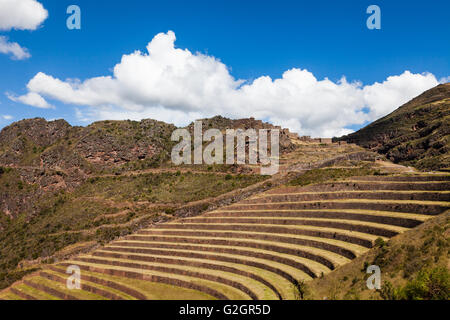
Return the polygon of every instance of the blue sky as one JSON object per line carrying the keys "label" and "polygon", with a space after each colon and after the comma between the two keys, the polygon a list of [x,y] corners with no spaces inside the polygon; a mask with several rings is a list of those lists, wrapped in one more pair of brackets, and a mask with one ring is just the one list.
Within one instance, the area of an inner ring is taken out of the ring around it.
{"label": "blue sky", "polygon": [[[55,109],[37,108],[9,99],[6,92],[17,97],[27,93],[26,84],[39,72],[63,81],[69,78],[83,80],[113,74],[112,68],[121,61],[122,56],[138,50],[145,52],[147,44],[158,34],[172,30],[176,35],[175,47],[214,57],[228,67],[230,75],[235,79],[242,79],[249,83],[263,75],[276,79],[283,77],[284,72],[293,68],[306,69],[318,80],[327,78],[336,84],[344,75],[349,82],[360,81],[363,86],[385,81],[389,76],[400,75],[408,69],[412,74],[432,73],[437,80],[450,76],[450,44],[449,1],[358,1],[301,1],[287,0],[267,1],[245,0],[142,1],[138,0],[118,1],[94,0],[39,0],[50,15],[37,30],[3,30],[0,34],[28,49],[31,57],[23,60],[14,60],[6,54],[0,54],[0,115],[10,115],[12,119],[0,119],[0,128],[13,121],[28,117],[64,118],[73,124],[84,125],[91,121],[79,115],[80,111],[88,111],[98,106],[90,105],[82,106],[39,91]],[[369,30],[366,26],[366,7],[375,3],[381,8],[382,30]],[[82,30],[68,30],[66,26],[66,7],[76,3],[81,9]],[[336,124],[337,127],[356,129],[371,120],[359,118],[353,122]],[[311,115],[304,113],[309,122],[291,126],[306,128],[305,132],[315,132],[310,127],[317,124]],[[255,115],[275,121],[276,117],[262,112]],[[279,121],[289,126],[289,113]],[[362,106],[356,112],[366,110],[368,106]],[[255,116],[249,108],[247,116]],[[188,115],[203,114],[197,111]]]}

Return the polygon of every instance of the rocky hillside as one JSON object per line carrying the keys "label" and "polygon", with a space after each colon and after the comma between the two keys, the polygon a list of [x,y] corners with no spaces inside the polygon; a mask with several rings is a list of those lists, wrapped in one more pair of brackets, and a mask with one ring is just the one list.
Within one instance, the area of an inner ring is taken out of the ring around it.
{"label": "rocky hillside", "polygon": [[425,92],[385,117],[378,120],[357,132],[338,139],[353,143],[378,152],[384,155],[393,162],[411,165],[423,170],[441,170],[450,168],[450,83],[446,83]]}
{"label": "rocky hillside", "polygon": [[[289,129],[282,128],[253,118],[238,119],[234,120],[220,116],[216,116],[209,119],[201,119],[203,126],[203,131],[213,128],[221,130],[225,134],[226,129],[232,129],[236,130],[239,129],[246,130],[251,129],[255,129],[258,135],[258,130],[263,129],[280,129],[280,151],[283,152],[291,151],[295,149],[295,146],[292,142],[292,138],[298,137],[297,135],[290,132]],[[187,127],[193,133],[194,123],[192,123]]]}
{"label": "rocky hillside", "polygon": [[[48,121],[41,118],[18,121],[0,131],[0,167],[4,168],[0,173],[0,179],[8,182],[0,186],[0,210],[12,217],[24,211],[32,215],[38,210],[36,203],[54,193],[73,190],[85,182],[89,177],[110,174],[117,175],[138,170],[147,170],[153,168],[171,168],[170,158],[171,150],[175,142],[171,142],[171,134],[176,129],[175,125],[148,119],[140,121],[106,121],[96,122],[86,127],[73,127],[64,120]],[[252,119],[233,120],[221,117],[215,117],[211,119],[203,119],[204,128],[224,128],[247,129],[249,126],[256,129],[265,128],[271,129],[272,125]],[[286,128],[282,135],[282,151],[292,150],[294,146],[287,135]],[[249,172],[233,168],[235,172]]]}
{"label": "rocky hillside", "polygon": [[[83,250],[122,235],[127,234],[154,222],[167,220],[185,211],[201,211],[207,209],[219,197],[227,199],[227,194],[260,183],[268,178],[257,174],[252,174],[252,169],[244,166],[209,166],[205,165],[174,167],[169,159],[174,143],[170,138],[176,126],[150,119],[139,121],[103,121],[94,123],[86,127],[73,127],[64,120],[48,121],[41,118],[18,121],[0,131],[0,287],[7,285],[23,275],[15,270],[18,265],[26,265],[31,260],[33,265],[63,250]],[[220,117],[205,120],[205,129],[213,124],[217,128],[246,128],[247,124],[268,128],[273,126],[252,119],[232,120]],[[290,149],[291,141],[285,137],[286,150]]]}
{"label": "rocky hillside", "polygon": [[20,167],[24,166],[65,170],[77,169],[87,172],[115,167],[138,160],[156,161],[161,159],[163,155],[167,155],[170,150],[170,135],[176,126],[153,120],[144,120],[140,122],[130,121],[107,121],[97,122],[85,127],[73,127],[63,120],[58,120],[49,122],[40,118],[19,121],[3,129],[0,133],[0,164],[4,166]]}

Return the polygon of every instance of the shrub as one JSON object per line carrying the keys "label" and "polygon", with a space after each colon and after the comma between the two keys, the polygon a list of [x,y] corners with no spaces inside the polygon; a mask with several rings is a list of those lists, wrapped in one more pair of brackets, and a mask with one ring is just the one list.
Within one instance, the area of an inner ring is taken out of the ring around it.
{"label": "shrub", "polygon": [[417,278],[407,284],[403,290],[403,295],[405,299],[412,300],[448,300],[450,295],[450,273],[445,267],[437,267],[432,269],[421,270],[418,275]]}
{"label": "shrub", "polygon": [[384,283],[381,290],[379,291],[382,298],[386,300],[448,300],[450,297],[450,272],[444,267],[436,267],[432,269],[423,269],[420,271],[415,279],[409,282],[403,287],[398,287],[396,288],[388,281]]}
{"label": "shrub", "polygon": [[375,242],[375,246],[382,248],[383,247],[386,245],[386,242],[380,237],[376,239]]}
{"label": "shrub", "polygon": [[173,214],[175,213],[175,209],[173,208],[165,208],[164,211],[166,214]]}
{"label": "shrub", "polygon": [[387,281],[382,285],[380,292],[380,296],[385,300],[399,300],[401,297],[401,289],[395,288],[391,282]]}

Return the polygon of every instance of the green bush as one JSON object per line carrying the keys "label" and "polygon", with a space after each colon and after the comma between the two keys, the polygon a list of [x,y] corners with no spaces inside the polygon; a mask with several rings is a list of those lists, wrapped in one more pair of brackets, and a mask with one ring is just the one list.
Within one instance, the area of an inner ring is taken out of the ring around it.
{"label": "green bush", "polygon": [[446,267],[436,267],[431,269],[423,269],[420,271],[415,279],[409,282],[403,287],[398,287],[396,288],[388,281],[384,283],[380,292],[381,297],[386,300],[448,300],[450,297],[450,274]]}
{"label": "green bush", "polygon": [[432,269],[421,270],[418,275],[417,278],[407,284],[402,290],[404,298],[410,300],[448,300],[450,292],[450,273],[445,267],[437,267]]}
{"label": "green bush", "polygon": [[380,237],[376,239],[375,242],[375,246],[382,248],[383,247],[386,245],[386,242]]}

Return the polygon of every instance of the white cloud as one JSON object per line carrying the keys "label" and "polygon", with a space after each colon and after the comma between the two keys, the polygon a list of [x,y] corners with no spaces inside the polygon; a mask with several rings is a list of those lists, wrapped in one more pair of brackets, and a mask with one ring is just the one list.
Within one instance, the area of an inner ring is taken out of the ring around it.
{"label": "white cloud", "polygon": [[363,91],[365,101],[370,108],[371,119],[376,119],[389,113],[401,105],[416,97],[419,94],[426,90],[439,84],[434,75],[429,73],[419,74],[413,74],[406,70],[401,76],[390,76],[382,83],[375,83],[372,85],[364,87]]}
{"label": "white cloud", "polygon": [[13,29],[22,30],[36,30],[48,16],[48,12],[42,5],[42,4],[35,0],[0,0],[0,30],[9,30]]}
{"label": "white cloud", "polygon": [[15,102],[19,102],[24,104],[43,109],[53,109],[54,107],[45,100],[42,96],[37,93],[33,92],[30,92],[26,94],[18,97],[17,97],[9,93],[6,93],[7,97],[11,100]]}
{"label": "white cloud", "polygon": [[439,80],[440,83],[442,84],[449,83],[450,81],[450,76],[446,77],[444,77]]}
{"label": "white cloud", "polygon": [[10,115],[2,115],[1,117],[5,120],[10,120],[14,118]]}
{"label": "white cloud", "polygon": [[26,48],[21,47],[18,43],[13,42],[9,42],[7,38],[3,36],[0,36],[0,53],[7,54],[11,55],[11,58],[17,60],[21,60],[26,59],[31,57],[31,56]]}
{"label": "white cloud", "polygon": [[132,119],[153,118],[177,124],[184,125],[197,118],[221,115],[235,118],[252,116],[256,118],[265,119],[289,128],[301,134],[326,137],[337,136],[351,132],[346,128],[352,125],[359,125],[389,113],[413,97],[438,84],[436,78],[431,74],[413,74],[407,71],[400,75],[389,77],[383,82],[364,86],[359,82],[348,82],[344,77],[336,83],[328,79],[318,80],[309,70],[295,68],[288,70],[277,80],[264,75],[251,82],[235,79],[230,73],[228,67],[214,57],[175,48],[175,33],[157,34],[147,47],[147,52],[137,51],[122,57],[121,62],[114,67],[113,75],[83,80],[61,80],[40,72],[31,79],[27,86],[29,93],[15,99],[22,102],[39,100],[44,97],[57,100],[67,104],[78,105],[77,116],[86,121],[105,119]]}

